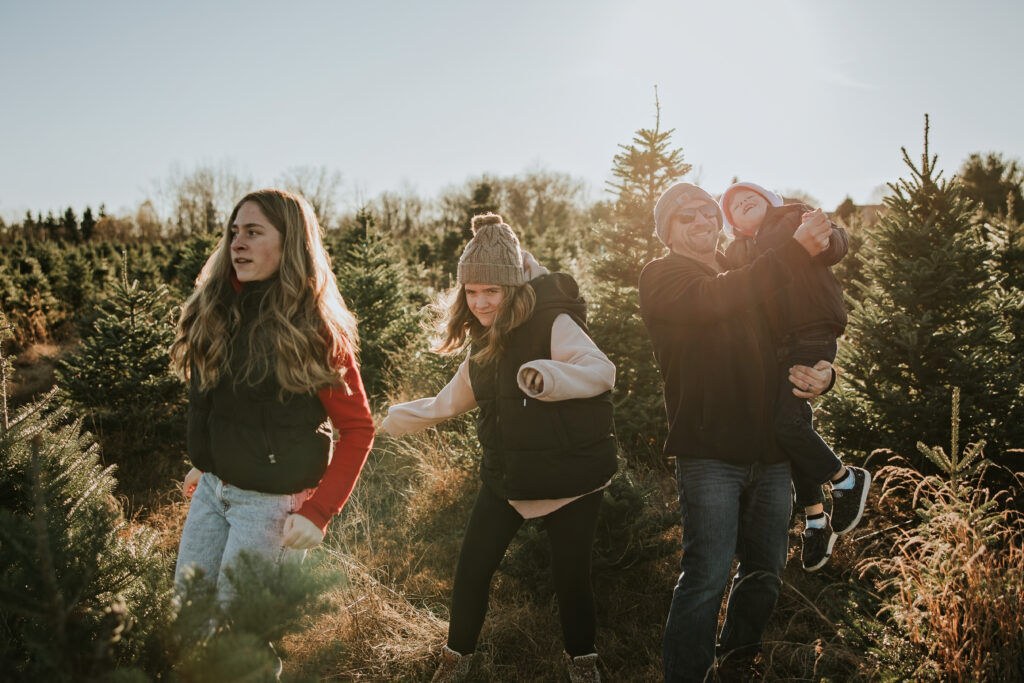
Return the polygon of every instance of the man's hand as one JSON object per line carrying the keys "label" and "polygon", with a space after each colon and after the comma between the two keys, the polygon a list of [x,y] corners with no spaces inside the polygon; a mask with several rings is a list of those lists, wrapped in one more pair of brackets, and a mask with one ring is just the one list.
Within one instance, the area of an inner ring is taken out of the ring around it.
{"label": "man's hand", "polygon": [[813,368],[801,365],[791,366],[789,374],[789,380],[794,386],[792,393],[801,398],[808,399],[820,395],[828,388],[832,381],[832,364],[824,359],[816,363]]}
{"label": "man's hand", "polygon": [[197,487],[203,473],[194,466],[186,475],[183,481],[181,489],[183,494],[188,498],[192,497]]}
{"label": "man's hand", "polygon": [[286,520],[283,531],[283,542],[286,547],[298,550],[306,550],[314,547],[322,541],[324,534],[315,524],[303,515],[292,513]]}
{"label": "man's hand", "polygon": [[820,208],[803,214],[803,221],[795,232],[793,236],[812,257],[822,252],[828,247],[831,234],[831,222]]}

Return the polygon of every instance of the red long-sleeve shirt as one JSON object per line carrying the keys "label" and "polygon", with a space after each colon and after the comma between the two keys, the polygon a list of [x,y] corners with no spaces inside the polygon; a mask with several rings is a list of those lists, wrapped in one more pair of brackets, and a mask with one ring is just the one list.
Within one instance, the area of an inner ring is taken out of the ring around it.
{"label": "red long-sleeve shirt", "polygon": [[330,387],[320,390],[318,396],[338,436],[334,444],[330,461],[318,486],[297,512],[316,524],[321,530],[325,530],[332,516],[340,512],[352,491],[372,446],[374,435],[374,425],[365,391],[353,353],[346,342],[344,365],[346,369],[345,380],[351,393],[347,392],[344,386]]}

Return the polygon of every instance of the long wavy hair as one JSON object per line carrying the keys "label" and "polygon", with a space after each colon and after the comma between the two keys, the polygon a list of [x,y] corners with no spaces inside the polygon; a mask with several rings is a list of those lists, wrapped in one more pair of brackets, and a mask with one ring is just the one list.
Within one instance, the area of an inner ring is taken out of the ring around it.
{"label": "long wavy hair", "polygon": [[470,359],[484,365],[500,358],[506,349],[509,334],[517,327],[529,320],[533,313],[537,298],[532,287],[527,284],[519,285],[500,285],[503,292],[503,299],[490,326],[483,326],[469,308],[465,292],[465,285],[461,283],[446,293],[436,307],[440,314],[436,329],[436,335],[433,351],[444,354],[455,354],[464,348],[467,336],[477,350]]}
{"label": "long wavy hair", "polygon": [[[322,230],[309,203],[301,196],[274,188],[247,193],[234,207],[217,248],[204,265],[192,293],[183,306],[175,340],[170,349],[173,370],[187,381],[195,368],[202,391],[208,391],[229,375],[234,382],[257,385],[272,371],[282,391],[305,395],[330,385],[344,386],[346,352],[359,349],[356,321],[340,294],[322,238]],[[231,255],[231,228],[243,203],[255,202],[267,219],[282,234],[281,259],[278,271],[270,278],[255,321],[244,325]],[[231,358],[238,347],[244,348],[244,358]],[[235,345],[239,334],[245,334],[244,345]]]}

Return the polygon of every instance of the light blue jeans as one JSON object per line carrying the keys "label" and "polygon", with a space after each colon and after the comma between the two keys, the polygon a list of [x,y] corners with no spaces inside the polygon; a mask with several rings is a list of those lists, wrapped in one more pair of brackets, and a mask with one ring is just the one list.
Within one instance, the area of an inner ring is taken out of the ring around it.
{"label": "light blue jeans", "polygon": [[312,491],[308,490],[293,494],[271,494],[242,489],[225,483],[216,476],[208,472],[203,474],[193,495],[180,542],[175,573],[175,588],[180,593],[187,570],[191,568],[202,571],[206,578],[216,581],[218,598],[223,602],[231,596],[231,586],[223,570],[231,565],[242,551],[259,554],[273,562],[301,562],[305,551],[286,548],[283,544],[283,527],[288,516],[300,508]]}

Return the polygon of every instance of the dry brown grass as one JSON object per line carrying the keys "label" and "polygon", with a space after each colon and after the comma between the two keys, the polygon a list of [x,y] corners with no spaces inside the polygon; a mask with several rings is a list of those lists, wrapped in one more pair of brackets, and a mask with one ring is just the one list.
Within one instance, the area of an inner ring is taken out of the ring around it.
{"label": "dry brown grass", "polygon": [[879,590],[886,595],[881,614],[892,620],[911,643],[927,652],[919,673],[947,680],[1014,680],[1024,674],[1024,526],[1020,514],[1003,506],[1002,496],[982,488],[937,477],[926,477],[909,468],[889,465],[879,473],[884,484],[882,495],[911,500],[923,521],[914,529],[899,531],[889,553],[865,559],[859,565],[860,574],[873,577]]}
{"label": "dry brown grass", "polygon": [[[463,532],[479,482],[474,465],[463,457],[468,445],[465,433],[429,430],[419,435],[399,440],[380,437],[352,498],[339,518],[334,521],[323,552],[348,572],[349,584],[330,596],[336,608],[298,637],[285,640],[286,672],[324,680],[430,680],[440,646],[445,642],[452,579]],[[626,575],[609,573],[595,575],[599,614],[598,642],[608,680],[651,681],[660,679],[660,637],[678,561],[677,556],[631,566]],[[525,586],[521,580],[498,571],[492,586],[490,608],[479,642],[476,674],[484,681],[561,681],[565,679],[557,604],[547,587]]]}

